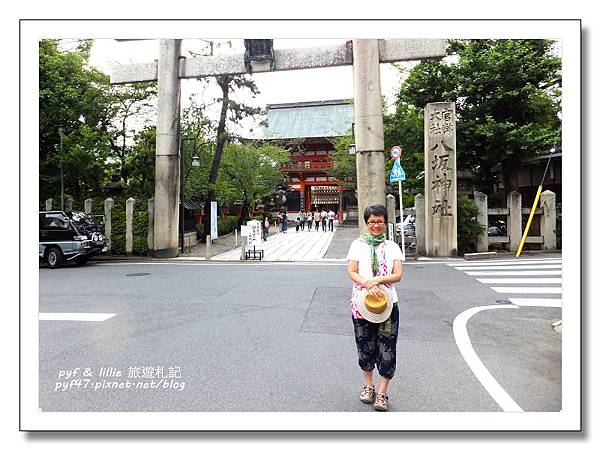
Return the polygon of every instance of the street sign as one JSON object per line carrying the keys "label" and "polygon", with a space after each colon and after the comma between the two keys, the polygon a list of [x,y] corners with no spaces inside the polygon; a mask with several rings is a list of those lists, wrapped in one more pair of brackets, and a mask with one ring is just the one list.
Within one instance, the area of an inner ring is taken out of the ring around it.
{"label": "street sign", "polygon": [[397,182],[402,181],[406,179],[405,173],[402,167],[401,167],[399,159],[396,159],[392,168],[390,175],[389,181],[392,182]]}
{"label": "street sign", "polygon": [[218,227],[217,206],[217,202],[212,201],[211,204],[211,240],[214,241],[218,239]]}
{"label": "street sign", "polygon": [[391,158],[395,160],[397,160],[400,158],[402,149],[399,146],[395,146],[391,148],[390,154]]}

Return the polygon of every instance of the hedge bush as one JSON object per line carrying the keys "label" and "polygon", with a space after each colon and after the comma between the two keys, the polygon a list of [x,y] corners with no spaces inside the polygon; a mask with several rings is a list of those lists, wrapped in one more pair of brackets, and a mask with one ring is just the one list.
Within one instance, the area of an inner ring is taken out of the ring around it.
{"label": "hedge bush", "polygon": [[[112,211],[111,253],[117,255],[122,255],[126,253],[125,249],[126,245],[126,196],[113,196],[114,204]],[[148,198],[136,199],[134,210],[132,229],[133,233],[133,254],[138,255],[146,255],[148,252],[147,238],[148,232]],[[107,198],[92,198],[92,216],[104,216],[104,203]],[[73,211],[84,211],[84,205],[85,199],[74,199],[73,206]],[[104,232],[104,224],[98,223]]]}
{"label": "hedge bush", "polygon": [[229,216],[226,218],[217,220],[218,232],[220,236],[228,234],[232,232],[237,228],[239,220],[239,216]]}
{"label": "hedge bush", "polygon": [[462,254],[476,251],[477,247],[477,240],[479,235],[487,231],[484,226],[477,222],[477,217],[479,210],[475,203],[467,197],[464,196],[457,199],[458,214],[457,221],[458,245],[458,250],[460,254]]}

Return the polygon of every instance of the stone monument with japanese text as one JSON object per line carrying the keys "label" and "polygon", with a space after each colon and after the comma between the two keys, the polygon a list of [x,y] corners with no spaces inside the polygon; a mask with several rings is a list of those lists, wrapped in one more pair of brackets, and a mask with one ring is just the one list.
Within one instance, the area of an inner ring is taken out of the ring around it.
{"label": "stone monument with japanese text", "polygon": [[444,257],[457,255],[457,212],[456,169],[456,111],[454,102],[444,102],[426,104],[424,115],[425,189],[425,251],[428,256]]}

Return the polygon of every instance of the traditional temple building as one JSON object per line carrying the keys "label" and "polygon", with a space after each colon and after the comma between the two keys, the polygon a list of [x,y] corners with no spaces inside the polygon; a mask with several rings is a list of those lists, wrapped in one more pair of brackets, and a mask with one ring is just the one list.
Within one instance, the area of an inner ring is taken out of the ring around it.
{"label": "traditional temple building", "polygon": [[283,168],[288,178],[288,188],[286,206],[289,213],[295,213],[301,210],[330,209],[342,215],[347,206],[343,193],[344,189],[334,177],[329,176],[327,172],[331,167],[331,157],[335,150],[331,139],[352,133],[353,107],[351,100],[328,100],[295,103],[273,104],[267,105],[267,120],[268,126],[264,131],[262,140],[276,140],[291,151],[291,162]]}

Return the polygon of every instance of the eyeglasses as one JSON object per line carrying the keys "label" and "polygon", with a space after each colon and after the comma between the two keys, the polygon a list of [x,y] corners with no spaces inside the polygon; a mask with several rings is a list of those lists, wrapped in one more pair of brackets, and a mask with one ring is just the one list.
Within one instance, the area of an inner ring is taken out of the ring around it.
{"label": "eyeglasses", "polygon": [[367,224],[372,226],[377,225],[379,225],[380,226],[385,224],[385,222],[383,221],[368,221]]}

